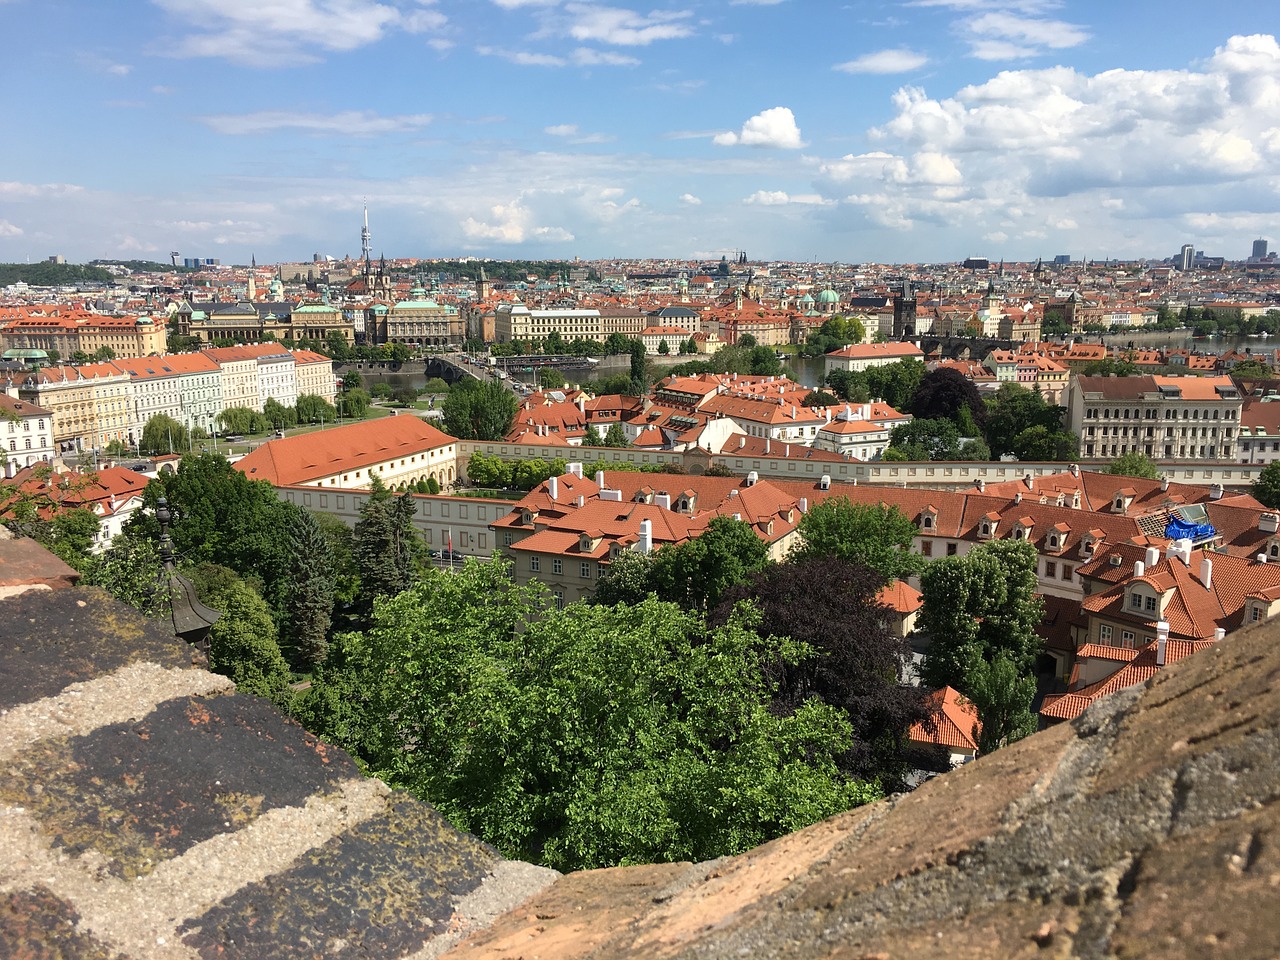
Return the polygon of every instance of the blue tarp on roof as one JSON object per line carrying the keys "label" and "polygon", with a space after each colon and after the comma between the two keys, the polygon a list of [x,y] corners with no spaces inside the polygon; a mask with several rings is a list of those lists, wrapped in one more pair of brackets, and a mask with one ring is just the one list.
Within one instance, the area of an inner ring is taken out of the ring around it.
{"label": "blue tarp on roof", "polygon": [[1212,538],[1216,533],[1215,529],[1210,523],[1195,523],[1184,520],[1172,515],[1169,522],[1164,531],[1164,536],[1170,540],[1189,539],[1194,542],[1198,542]]}

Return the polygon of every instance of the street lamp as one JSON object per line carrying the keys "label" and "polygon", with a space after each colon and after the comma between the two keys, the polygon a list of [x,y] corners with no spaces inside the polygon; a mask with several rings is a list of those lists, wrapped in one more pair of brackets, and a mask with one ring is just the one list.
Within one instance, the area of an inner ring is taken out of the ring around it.
{"label": "street lamp", "polygon": [[193,583],[178,572],[169,527],[172,517],[166,498],[161,497],[157,503],[156,518],[160,525],[160,538],[159,547],[163,570],[158,585],[160,590],[166,592],[169,600],[169,617],[173,633],[207,655],[209,651],[208,635],[213,625],[221,616],[221,612],[208,607],[199,601]]}

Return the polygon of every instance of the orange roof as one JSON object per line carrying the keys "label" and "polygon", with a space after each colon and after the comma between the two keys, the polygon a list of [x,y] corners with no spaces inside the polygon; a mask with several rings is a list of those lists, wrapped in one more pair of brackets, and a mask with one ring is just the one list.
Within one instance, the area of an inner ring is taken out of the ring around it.
{"label": "orange roof", "polygon": [[345,471],[358,470],[394,459],[413,455],[453,444],[456,440],[414,416],[400,415],[326,429],[266,442],[233,465],[252,479],[266,480],[276,486],[302,484]]}
{"label": "orange roof", "polygon": [[949,686],[928,694],[925,702],[932,722],[918,722],[912,725],[908,733],[908,739],[914,743],[931,744],[977,752],[981,726],[976,707],[958,691]]}

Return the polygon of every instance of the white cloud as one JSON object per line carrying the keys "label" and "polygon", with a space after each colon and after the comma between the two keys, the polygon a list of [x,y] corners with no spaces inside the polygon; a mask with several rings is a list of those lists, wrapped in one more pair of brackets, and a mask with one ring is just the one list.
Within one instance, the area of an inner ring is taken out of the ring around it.
{"label": "white cloud", "polygon": [[539,7],[552,6],[556,4],[559,0],[491,0],[498,6],[505,9],[514,9],[526,7]]}
{"label": "white cloud", "polygon": [[421,129],[430,123],[433,118],[428,114],[382,116],[366,111],[344,111],[332,114],[294,113],[287,111],[260,111],[255,113],[214,115],[198,118],[207,126],[219,133],[227,135],[253,135],[282,130],[296,130],[310,133],[349,136],[368,136],[404,132]]}
{"label": "white cloud", "polygon": [[543,132],[549,135],[566,139],[571,144],[590,144],[610,142],[614,140],[613,136],[601,133],[582,133],[576,124],[559,124],[545,127]]}
{"label": "white cloud", "polygon": [[563,67],[569,62],[563,58],[547,54],[540,54],[519,50],[511,50],[486,46],[476,47],[476,52],[485,56],[495,56],[523,66]]}
{"label": "white cloud", "polygon": [[703,201],[698,197],[689,193],[684,193],[678,198],[681,203],[692,206],[697,206],[701,205]]}
{"label": "white cloud", "polygon": [[797,149],[804,146],[793,112],[788,107],[776,107],[765,110],[746,121],[739,133],[725,132],[715,135],[713,142],[719,145],[742,145]]}
{"label": "white cloud", "polygon": [[815,185],[876,225],[901,230],[928,227],[976,236],[1004,234],[1006,241],[1035,247],[1058,232],[1078,233],[1085,223],[1090,233],[1130,252],[1156,253],[1167,235],[1192,232],[1207,249],[1215,236],[1231,244],[1230,222],[1238,222],[1257,232],[1280,205],[1280,50],[1274,37],[1232,37],[1209,57],[1188,69],[1150,70],[1113,69],[1090,75],[1068,67],[1004,71],[988,80],[934,98],[918,87],[904,86],[893,96],[893,117],[869,132],[879,150],[816,162]]}
{"label": "white cloud", "polygon": [[37,199],[71,196],[84,192],[84,187],[74,184],[56,183],[36,184],[13,181],[0,181],[0,198],[14,200]]}
{"label": "white cloud", "polygon": [[970,39],[972,55],[982,59],[1006,59],[1035,56],[1047,50],[1065,49],[1077,46],[1089,39],[1089,33],[1081,27],[1062,21],[1022,16],[1009,12],[996,10],[984,13],[965,22],[964,28]]}
{"label": "white cloud", "polygon": [[743,203],[751,205],[773,206],[788,205],[830,205],[835,202],[816,194],[790,194],[784,191],[773,191],[759,190],[744,199]]}
{"label": "white cloud", "polygon": [[388,3],[363,0],[220,0],[215,4],[202,0],[151,0],[165,11],[184,34],[158,48],[161,54],[176,57],[207,57],[227,59],[247,66],[268,67],[314,62],[322,53],[349,51],[377,42],[390,30],[399,29],[416,33],[439,29],[448,21],[439,11],[423,9],[403,10]]}
{"label": "white cloud", "polygon": [[590,66],[594,65],[611,66],[632,66],[637,65],[641,62],[637,58],[609,51],[601,51],[583,47],[579,47],[572,52],[572,60],[575,65]]}
{"label": "white cloud", "polygon": [[7,220],[0,219],[0,237],[16,237],[21,236],[25,233],[21,228]]}
{"label": "white cloud", "polygon": [[862,55],[852,60],[837,65],[832,69],[850,73],[887,74],[913,71],[928,63],[928,56],[905,48],[882,50]]}
{"label": "white cloud", "polygon": [[488,220],[482,221],[470,216],[461,221],[460,225],[464,238],[472,243],[487,242],[502,244],[517,244],[533,239],[562,242],[574,240],[573,234],[561,227],[534,225],[532,211],[518,198],[508,203],[495,204],[490,208]]}
{"label": "white cloud", "polygon": [[684,38],[693,35],[693,27],[689,21],[691,11],[652,11],[645,16],[626,9],[582,3],[567,3],[564,9],[569,18],[567,30],[568,35],[579,41],[593,41],[622,46],[643,46],[659,40]]}

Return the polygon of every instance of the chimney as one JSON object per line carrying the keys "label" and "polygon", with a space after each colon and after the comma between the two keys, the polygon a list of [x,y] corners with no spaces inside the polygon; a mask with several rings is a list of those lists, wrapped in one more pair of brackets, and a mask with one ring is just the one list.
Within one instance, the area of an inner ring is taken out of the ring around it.
{"label": "chimney", "polygon": [[1214,634],[1214,638],[1215,642],[1224,639],[1225,635],[1225,629],[1220,627],[1215,628]]}
{"label": "chimney", "polygon": [[1145,574],[1145,566],[1143,561],[1136,561],[1134,564],[1133,574],[1134,578],[1141,577]]}
{"label": "chimney", "polygon": [[1072,477],[1078,477],[1080,473],[1080,468],[1078,464],[1074,463],[1069,465],[1069,472]]}
{"label": "chimney", "polygon": [[604,488],[605,482],[605,475],[603,470],[598,470],[595,475],[595,482],[599,488]]}
{"label": "chimney", "polygon": [[1024,476],[1024,482],[1029,490],[1034,490],[1034,480],[1033,475],[1029,473]]}
{"label": "chimney", "polygon": [[548,481],[548,493],[550,498],[554,503],[558,498],[558,478],[553,476]]}
{"label": "chimney", "polygon": [[1272,512],[1265,512],[1260,514],[1258,529],[1262,532],[1275,533],[1280,531],[1280,514]]}
{"label": "chimney", "polygon": [[1160,478],[1160,487],[1162,492],[1167,492],[1169,485],[1169,480],[1167,476],[1162,475]]}
{"label": "chimney", "polygon": [[577,405],[580,412],[585,416],[585,397],[581,395],[577,399]]}
{"label": "chimney", "polygon": [[669,494],[661,493],[654,496],[654,505],[662,509],[669,510],[671,509],[671,499]]}
{"label": "chimney", "polygon": [[742,517],[740,513],[735,513],[732,518],[736,521],[741,521]]}
{"label": "chimney", "polygon": [[1266,553],[1259,553],[1256,557],[1256,561],[1261,564],[1266,564],[1268,559]]}
{"label": "chimney", "polygon": [[639,549],[642,554],[649,554],[652,550],[652,526],[650,520],[646,519],[640,522],[639,533]]}
{"label": "chimney", "polygon": [[1149,546],[1145,553],[1145,565],[1150,568],[1155,566],[1160,561],[1160,552],[1158,548]]}
{"label": "chimney", "polygon": [[1212,578],[1213,562],[1209,557],[1204,557],[1200,567],[1200,578],[1206,590],[1212,589]]}
{"label": "chimney", "polygon": [[771,449],[771,438],[766,437],[765,448],[764,452],[766,456],[770,455]]}
{"label": "chimney", "polygon": [[1189,567],[1193,548],[1193,544],[1191,540],[1187,538],[1183,538],[1178,541],[1182,562]]}
{"label": "chimney", "polygon": [[1220,483],[1212,483],[1209,488],[1211,500],[1218,500],[1223,497],[1224,489]]}
{"label": "chimney", "polygon": [[798,504],[798,509],[802,515],[808,512],[808,498],[800,498]]}
{"label": "chimney", "polygon": [[580,462],[572,462],[567,465],[567,472],[572,475],[580,479],[583,479],[583,464]]}
{"label": "chimney", "polygon": [[746,477],[746,487],[754,486],[757,481],[758,483],[758,472],[753,470],[748,473]]}
{"label": "chimney", "polygon": [[980,478],[975,480],[975,485],[978,492],[980,493],[984,492],[985,488],[985,480]]}
{"label": "chimney", "polygon": [[1022,503],[1022,495],[1019,491],[1014,498],[1014,504],[1017,505]]}
{"label": "chimney", "polygon": [[1156,653],[1156,665],[1162,667],[1166,664],[1167,652],[1167,642],[1170,626],[1168,622],[1164,621],[1159,621],[1156,625],[1157,634]]}
{"label": "chimney", "polygon": [[581,508],[585,505],[585,496],[579,495],[576,501],[576,505]]}

